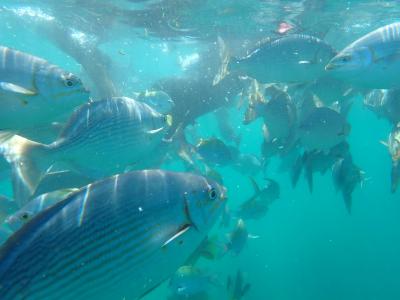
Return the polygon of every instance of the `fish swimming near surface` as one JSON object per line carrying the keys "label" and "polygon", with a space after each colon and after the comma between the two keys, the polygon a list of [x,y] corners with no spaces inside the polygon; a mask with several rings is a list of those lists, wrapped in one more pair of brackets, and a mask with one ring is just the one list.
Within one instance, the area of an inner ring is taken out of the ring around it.
{"label": "fish swimming near surface", "polygon": [[346,47],[330,60],[325,69],[333,74],[332,75],[349,83],[356,87],[374,89],[388,89],[400,87],[400,79],[398,75],[398,70],[400,66],[400,22],[397,22],[381,27],[361,37]]}
{"label": "fish swimming near surface", "polygon": [[325,74],[325,65],[336,55],[336,51],[329,45],[322,40],[312,36],[296,34],[292,34],[274,39],[270,39],[262,42],[246,56],[241,58],[230,58],[229,52],[224,42],[220,37],[219,41],[222,61],[221,69],[214,79],[214,84],[218,84],[228,73],[247,76],[256,80],[261,83],[300,83],[311,82],[321,77]]}
{"label": "fish swimming near surface", "polygon": [[0,250],[0,292],[2,300],[41,300],[45,299],[80,300],[92,298],[101,300],[118,299],[138,299],[147,294],[172,275],[186,260],[204,239],[223,209],[226,197],[226,190],[221,186],[200,176],[188,173],[178,173],[159,170],[142,170],[118,175],[90,184],[39,214],[29,221],[18,231],[10,237]]}
{"label": "fish swimming near surface", "polygon": [[58,139],[52,143],[47,145],[28,140],[18,136],[14,136],[0,147],[1,151],[12,165],[16,173],[15,181],[23,185],[32,195],[49,168],[56,163],[64,163],[69,169],[77,171],[93,179],[97,179],[123,172],[127,166],[132,165],[137,167],[156,147],[162,143],[165,133],[172,121],[170,116],[161,114],[145,104],[126,97],[119,97],[88,103],[80,107],[69,119]]}
{"label": "fish swimming near surface", "polygon": [[54,65],[41,58],[0,45],[0,109],[0,130],[16,131],[23,136],[25,129],[32,129],[33,127],[51,123],[58,120],[67,117],[78,106],[89,100],[89,92],[86,90],[81,81],[77,76]]}

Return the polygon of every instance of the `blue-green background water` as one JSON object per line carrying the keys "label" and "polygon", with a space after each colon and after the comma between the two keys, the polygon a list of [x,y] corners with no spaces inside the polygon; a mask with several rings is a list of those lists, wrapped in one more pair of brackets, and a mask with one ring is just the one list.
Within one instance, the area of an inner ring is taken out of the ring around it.
{"label": "blue-green background water", "polygon": [[[386,149],[379,141],[386,140],[391,127],[385,120],[380,119],[363,107],[361,98],[355,101],[348,117],[352,127],[349,138],[350,148],[354,161],[365,173],[366,181],[353,192],[353,209],[351,215],[347,214],[342,197],[334,190],[330,173],[315,176],[314,192],[310,194],[305,180],[301,178],[297,187],[293,189],[287,172],[280,172],[278,159],[274,159],[268,169],[268,175],[281,184],[281,198],[272,205],[265,219],[247,222],[249,232],[260,237],[249,240],[243,252],[238,256],[228,255],[218,261],[200,261],[200,266],[217,275],[224,286],[226,277],[242,269],[246,281],[252,284],[246,299],[280,299],[335,300],[340,299],[363,300],[376,299],[395,300],[400,298],[400,194],[390,194],[390,157]],[[187,39],[176,41],[154,37],[144,38],[122,26],[109,28],[110,32],[116,32],[115,37],[109,38],[99,46],[115,61],[114,76],[124,82],[126,94],[147,88],[157,79],[182,73],[178,58],[198,52],[202,41]],[[234,40],[255,40],[276,26],[275,19],[283,18],[293,12],[298,2],[298,9],[302,10],[300,1],[239,1],[240,5],[235,1],[199,3],[199,7],[187,12],[186,24],[201,27],[200,34],[216,35],[217,28]],[[338,49],[363,34],[382,25],[395,21],[400,7],[398,1],[332,1],[321,1],[320,11],[308,16],[317,19],[316,23],[331,28],[324,39]],[[42,57],[78,74],[84,73],[80,65],[32,27],[28,17],[20,19],[12,16],[3,9],[0,15],[0,36],[1,44]],[[229,206],[233,209],[253,194],[249,178],[227,167],[219,169],[230,192]],[[232,108],[232,121],[243,137],[240,148],[243,153],[259,154],[262,140],[261,121],[245,127],[241,124],[243,110]],[[198,120],[199,136],[206,137],[220,136],[213,115],[205,115]],[[169,288],[164,284],[145,299],[165,299]],[[212,288],[213,299],[224,299],[225,287]],[[4,7],[19,7],[14,1],[0,1]],[[3,183],[2,190],[11,195],[10,183]],[[45,10],[49,3],[37,1],[31,1]],[[180,164],[170,164],[165,168],[180,169]],[[133,4],[121,1],[121,7]],[[262,182],[261,174],[257,179]]]}

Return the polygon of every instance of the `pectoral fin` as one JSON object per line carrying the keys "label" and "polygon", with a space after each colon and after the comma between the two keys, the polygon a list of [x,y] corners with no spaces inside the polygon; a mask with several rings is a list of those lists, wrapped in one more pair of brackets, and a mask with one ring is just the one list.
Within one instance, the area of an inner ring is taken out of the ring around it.
{"label": "pectoral fin", "polygon": [[189,230],[191,226],[189,224],[185,224],[181,227],[180,227],[178,231],[162,245],[162,248],[166,247],[169,244],[173,241],[175,240]]}
{"label": "pectoral fin", "polygon": [[12,83],[4,82],[0,82],[0,89],[5,92],[19,94],[27,96],[33,96],[37,94],[37,92],[35,91],[30,90],[20,86],[16,85]]}

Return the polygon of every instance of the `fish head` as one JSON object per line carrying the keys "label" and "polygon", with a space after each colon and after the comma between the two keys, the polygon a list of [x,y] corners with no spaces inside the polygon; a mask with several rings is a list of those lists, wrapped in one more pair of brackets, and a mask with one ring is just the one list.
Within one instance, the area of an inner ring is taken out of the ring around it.
{"label": "fish head", "polygon": [[146,91],[144,92],[139,94],[138,96],[138,100],[147,104],[153,108],[158,112],[163,114],[167,114],[171,112],[175,105],[174,101],[171,98],[166,92],[160,91]]}
{"label": "fish head", "polygon": [[[51,100],[58,104],[73,107],[83,104],[89,100],[89,92],[83,84],[80,78],[73,74],[65,71],[56,67],[49,70],[46,69],[42,70],[39,69],[34,79],[35,81],[35,86],[38,92],[46,98]],[[53,73],[49,76],[48,72],[52,72]]]}
{"label": "fish head", "polygon": [[185,213],[191,226],[201,232],[207,232],[215,222],[218,217],[222,214],[227,198],[227,189],[213,180],[203,178],[205,180],[197,181],[196,186],[185,192],[184,196],[185,202]]}
{"label": "fish head", "polygon": [[373,55],[371,51],[366,47],[360,47],[354,48],[350,47],[345,49],[338,54],[330,60],[328,64],[325,66],[325,70],[330,71],[342,71],[346,72],[353,71],[359,71],[369,66],[373,61]]}
{"label": "fish head", "polygon": [[16,231],[20,228],[32,218],[34,214],[33,213],[33,212],[26,210],[20,210],[6,218],[5,223],[8,227],[14,231]]}

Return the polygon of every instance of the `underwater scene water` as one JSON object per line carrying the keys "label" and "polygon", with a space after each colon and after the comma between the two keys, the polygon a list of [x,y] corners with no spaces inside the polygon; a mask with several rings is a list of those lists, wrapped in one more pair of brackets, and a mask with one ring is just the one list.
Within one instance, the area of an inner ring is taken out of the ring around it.
{"label": "underwater scene water", "polygon": [[78,300],[141,299],[148,300],[219,299],[400,300],[400,75],[400,5],[398,1],[258,0],[237,1],[227,0],[202,1],[196,0],[24,0],[0,0],[0,300]]}

